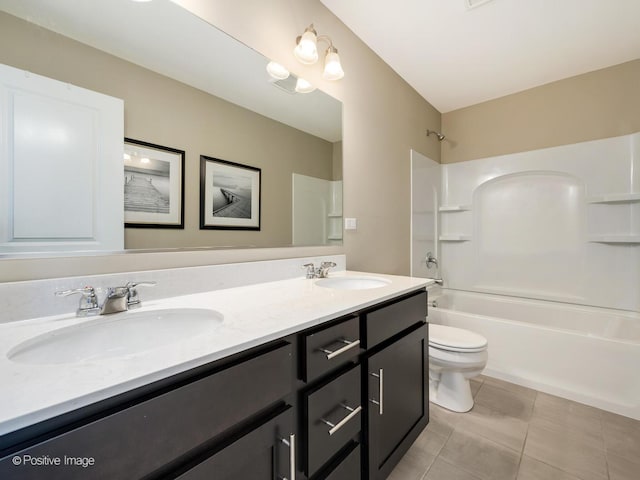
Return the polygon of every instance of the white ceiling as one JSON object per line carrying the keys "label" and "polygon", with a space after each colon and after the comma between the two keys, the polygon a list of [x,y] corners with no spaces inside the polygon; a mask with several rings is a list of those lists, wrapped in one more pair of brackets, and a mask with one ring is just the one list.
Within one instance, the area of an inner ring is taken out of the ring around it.
{"label": "white ceiling", "polygon": [[321,0],[342,21],[430,103],[443,113],[565,78],[640,58],[640,0],[493,0],[469,10],[465,0]]}

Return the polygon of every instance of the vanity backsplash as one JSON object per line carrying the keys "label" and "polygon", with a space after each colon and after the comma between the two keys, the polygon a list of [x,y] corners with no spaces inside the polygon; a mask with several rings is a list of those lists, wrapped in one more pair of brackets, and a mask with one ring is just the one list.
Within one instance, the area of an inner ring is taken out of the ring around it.
{"label": "vanity backsplash", "polygon": [[53,292],[89,286],[93,286],[98,292],[98,297],[102,297],[106,288],[122,286],[129,282],[157,281],[156,287],[140,289],[141,302],[189,294],[218,290],[266,282],[282,280],[305,276],[304,264],[310,263],[319,264],[323,261],[335,262],[336,266],[332,271],[346,271],[346,255],[330,255],[318,257],[308,257],[180,268],[88,276],[59,278],[19,282],[0,283],[0,323],[15,321],[74,312],[77,308],[79,300],[78,296],[56,297]]}

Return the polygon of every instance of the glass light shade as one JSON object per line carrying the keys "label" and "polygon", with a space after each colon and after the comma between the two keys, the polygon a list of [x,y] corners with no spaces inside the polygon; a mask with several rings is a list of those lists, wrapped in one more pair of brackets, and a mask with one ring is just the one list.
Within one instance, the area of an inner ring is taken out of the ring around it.
{"label": "glass light shade", "polygon": [[270,76],[275,79],[279,80],[283,80],[289,77],[290,73],[287,69],[278,63],[273,61],[272,61],[267,64],[266,69]]}
{"label": "glass light shade", "polygon": [[312,64],[316,63],[318,59],[317,42],[316,34],[312,31],[306,30],[299,40],[297,45],[294,49],[294,55],[302,64]]}
{"label": "glass light shade", "polygon": [[341,65],[339,56],[336,49],[332,50],[330,48],[327,52],[325,59],[325,64],[323,73],[323,77],[327,80],[338,80],[344,77],[344,72]]}
{"label": "glass light shade", "polygon": [[312,92],[317,88],[310,84],[309,82],[302,78],[298,78],[296,84],[295,91],[299,93],[308,93]]}

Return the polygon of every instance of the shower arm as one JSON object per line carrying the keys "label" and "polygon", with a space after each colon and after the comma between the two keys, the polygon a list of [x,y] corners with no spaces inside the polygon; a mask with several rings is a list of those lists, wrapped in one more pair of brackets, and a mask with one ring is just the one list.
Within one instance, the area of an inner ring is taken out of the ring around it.
{"label": "shower arm", "polygon": [[436,135],[438,140],[441,141],[442,141],[446,138],[445,135],[433,130],[427,130],[426,133],[427,136],[429,136],[432,134]]}

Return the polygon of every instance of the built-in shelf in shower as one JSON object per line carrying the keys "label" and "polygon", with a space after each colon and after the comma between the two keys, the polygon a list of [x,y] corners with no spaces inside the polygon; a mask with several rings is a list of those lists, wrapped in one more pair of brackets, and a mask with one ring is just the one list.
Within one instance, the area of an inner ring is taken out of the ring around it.
{"label": "built-in shelf in shower", "polygon": [[332,212],[327,214],[327,217],[332,218],[337,218],[342,217],[342,213],[340,212]]}
{"label": "built-in shelf in shower", "polygon": [[588,241],[594,243],[611,243],[634,244],[640,244],[640,235],[629,234],[629,235],[612,234],[608,235],[588,235]]}
{"label": "built-in shelf in shower", "polygon": [[621,193],[619,194],[608,194],[597,196],[591,197],[587,199],[588,203],[604,204],[615,203],[629,203],[640,202],[640,193]]}
{"label": "built-in shelf in shower", "polygon": [[441,241],[450,242],[461,242],[468,241],[472,240],[470,235],[458,234],[449,234],[447,235],[443,235],[439,236],[439,240]]}
{"label": "built-in shelf in shower", "polygon": [[439,207],[439,211],[442,212],[453,212],[470,211],[471,209],[471,205],[444,205]]}

